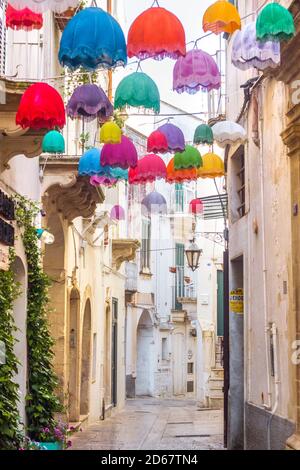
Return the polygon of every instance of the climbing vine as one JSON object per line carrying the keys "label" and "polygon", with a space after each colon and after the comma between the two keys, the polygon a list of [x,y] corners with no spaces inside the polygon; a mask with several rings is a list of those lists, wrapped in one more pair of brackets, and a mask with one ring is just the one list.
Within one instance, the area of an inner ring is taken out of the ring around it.
{"label": "climbing vine", "polygon": [[14,278],[14,274],[11,268],[14,258],[14,253],[12,249],[10,252],[10,267],[8,271],[0,271],[0,368],[0,449],[5,450],[9,450],[18,448],[22,438],[19,419],[18,404],[19,397],[18,392],[18,387],[13,378],[18,371],[18,361],[14,351],[16,328],[12,314],[14,301],[19,294],[19,287]]}
{"label": "climbing vine", "polygon": [[23,197],[16,196],[16,219],[18,224],[22,229],[22,237],[27,259],[28,269],[27,312],[27,333],[28,355],[28,393],[26,399],[26,408],[29,436],[38,441],[43,428],[55,426],[54,414],[62,409],[55,392],[57,385],[57,379],[52,367],[53,357],[53,340],[49,332],[49,327],[47,317],[49,306],[49,298],[48,291],[50,284],[49,278],[43,271],[41,263],[41,257],[36,229],[34,225],[34,221],[39,211],[37,206]]}

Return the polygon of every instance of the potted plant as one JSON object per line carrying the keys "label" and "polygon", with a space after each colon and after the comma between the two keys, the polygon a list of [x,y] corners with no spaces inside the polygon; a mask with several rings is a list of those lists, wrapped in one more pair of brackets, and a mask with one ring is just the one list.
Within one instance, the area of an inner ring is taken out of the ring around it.
{"label": "potted plant", "polygon": [[42,450],[63,450],[68,448],[71,446],[71,442],[68,438],[77,430],[73,427],[69,428],[64,422],[55,422],[53,426],[45,427],[39,432],[38,439],[37,443],[41,451]]}

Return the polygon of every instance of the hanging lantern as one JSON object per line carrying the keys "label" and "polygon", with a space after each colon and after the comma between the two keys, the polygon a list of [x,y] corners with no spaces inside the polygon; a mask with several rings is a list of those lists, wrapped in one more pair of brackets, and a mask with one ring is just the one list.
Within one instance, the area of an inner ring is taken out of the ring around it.
{"label": "hanging lantern", "polygon": [[127,106],[130,106],[140,108],[151,109],[156,113],[160,113],[160,96],[158,88],[155,82],[146,74],[142,72],[134,72],[122,80],[119,84],[116,90],[114,105],[115,109],[121,109]]}
{"label": "hanging lantern", "polygon": [[14,30],[18,30],[31,31],[35,29],[38,30],[42,28],[43,24],[43,18],[41,14],[36,13],[32,11],[28,8],[24,8],[24,5],[21,10],[17,10],[10,5],[12,4],[8,4],[6,10],[6,27]]}
{"label": "hanging lantern", "polygon": [[173,90],[180,94],[186,92],[190,94],[194,94],[201,90],[206,91],[210,91],[214,89],[218,90],[221,86],[221,75],[218,67],[215,61],[211,55],[199,49],[195,49],[188,52],[185,57],[181,57],[176,61],[173,72]]}
{"label": "hanging lantern", "polygon": [[206,153],[202,158],[203,162],[203,166],[198,169],[197,172],[197,176],[200,178],[214,178],[221,177],[225,175],[224,163],[222,159],[217,155],[214,153]]}
{"label": "hanging lantern", "polygon": [[184,135],[181,129],[178,127],[170,123],[166,123],[158,128],[157,130],[165,135],[167,139],[168,145],[168,150],[171,152],[179,152],[184,151],[185,147],[185,140]]}
{"label": "hanging lantern", "polygon": [[124,220],[125,220],[125,210],[119,205],[115,205],[111,210],[110,214],[110,218],[113,220],[119,220],[117,221]]}
{"label": "hanging lantern", "polygon": [[246,70],[254,67],[260,70],[264,70],[269,67],[274,68],[280,64],[280,42],[271,41],[261,42],[256,39],[256,22],[250,22],[241,31],[237,31],[234,37],[232,47],[232,54],[231,59],[234,66],[242,70]]}
{"label": "hanging lantern", "polygon": [[102,122],[103,122],[110,118],[113,114],[113,107],[102,88],[94,84],[84,84],[75,89],[66,107],[67,114],[71,119],[82,118],[88,122],[92,121],[97,118]]}
{"label": "hanging lantern", "polygon": [[129,184],[144,184],[149,182],[153,182],[158,179],[166,179],[166,166],[163,160],[157,155],[153,154],[150,154],[145,156],[141,159],[138,162],[137,168],[135,169],[129,168]]}
{"label": "hanging lantern", "polygon": [[192,200],[189,205],[189,212],[195,215],[203,214],[204,209],[204,205],[201,199],[197,198]]}
{"label": "hanging lantern", "polygon": [[59,55],[59,60],[62,66],[66,66],[72,69],[76,69],[81,66],[88,70],[94,70],[100,67],[112,68],[118,65],[126,65],[127,61],[126,44],[124,34],[119,24],[111,15],[100,8],[92,7],[84,9],[76,14],[67,24],[63,32],[60,44]]}
{"label": "hanging lantern", "polygon": [[44,136],[42,143],[42,151],[46,153],[57,154],[61,154],[65,152],[65,141],[63,135],[59,132],[54,130],[49,132]]}
{"label": "hanging lantern", "polygon": [[186,54],[185,35],[184,29],[180,21],[174,14],[167,10],[158,6],[149,8],[136,18],[129,30],[127,46],[129,57],[136,57],[142,60],[148,58],[159,60],[163,59],[167,57],[175,59]]}
{"label": "hanging lantern", "polygon": [[190,245],[185,251],[186,256],[189,268],[194,272],[199,268],[199,264],[201,253],[202,255],[203,250],[199,248],[197,244],[195,243],[195,239],[192,239]]}
{"label": "hanging lantern", "polygon": [[218,145],[224,148],[228,145],[232,145],[243,144],[247,141],[247,134],[244,128],[240,125],[234,122],[230,121],[221,121],[217,123],[212,127],[214,138]]}
{"label": "hanging lantern", "polygon": [[167,174],[166,181],[171,184],[176,183],[181,183],[185,182],[196,181],[197,179],[197,169],[195,168],[176,170],[174,166],[174,158],[172,158],[168,164],[167,167]]}
{"label": "hanging lantern", "polygon": [[100,150],[96,148],[92,148],[85,152],[81,158],[80,156],[79,163],[78,174],[81,176],[108,175],[110,170],[109,166],[101,166],[102,155]]}
{"label": "hanging lantern", "polygon": [[288,41],[294,36],[295,32],[295,25],[293,15],[284,7],[278,3],[273,2],[268,4],[263,8],[258,16],[256,23],[256,36],[259,41]]}
{"label": "hanging lantern", "polygon": [[167,204],[166,200],[163,195],[155,191],[154,191],[150,193],[142,200],[141,204],[142,210],[142,214],[146,216],[152,214],[166,214],[167,212]]}
{"label": "hanging lantern", "polygon": [[196,129],[194,134],[194,138],[193,142],[197,145],[202,144],[212,145],[213,143],[213,135],[212,128],[206,124],[200,124]]}
{"label": "hanging lantern", "polygon": [[57,13],[61,13],[65,12],[69,8],[74,8],[78,6],[80,0],[10,0],[9,2],[12,6],[18,10],[24,9],[24,4],[28,8],[34,12],[38,13],[42,13],[48,10],[50,10]]}
{"label": "hanging lantern", "polygon": [[184,151],[185,152],[177,153],[174,156],[174,165],[176,170],[192,168],[198,168],[203,165],[202,164],[202,160],[200,152],[194,147],[187,145]]}
{"label": "hanging lantern", "polygon": [[152,132],[148,138],[147,141],[147,150],[148,152],[159,153],[164,153],[168,152],[168,144],[166,136],[161,132],[159,130],[155,130],[157,131]]}
{"label": "hanging lantern", "polygon": [[52,129],[56,127],[62,128],[66,123],[64,104],[60,94],[51,86],[45,83],[36,83],[28,87],[22,96],[16,116],[16,124],[21,126],[23,129],[28,128],[37,130],[42,129]]}
{"label": "hanging lantern", "polygon": [[204,32],[210,31],[216,34],[225,33],[231,34],[235,31],[241,28],[241,19],[237,9],[232,3],[226,0],[218,0],[209,7],[207,9],[204,14],[203,19],[203,28]]}
{"label": "hanging lantern", "polygon": [[122,133],[120,127],[114,122],[110,121],[103,124],[100,130],[100,142],[103,143],[107,143],[114,144],[121,143],[121,139]]}
{"label": "hanging lantern", "polygon": [[123,169],[127,169],[129,167],[135,167],[137,164],[138,156],[137,151],[132,141],[126,136],[122,135],[121,138],[121,143],[117,144],[105,144],[102,149],[101,156],[101,165],[107,165],[113,167],[119,167]]}

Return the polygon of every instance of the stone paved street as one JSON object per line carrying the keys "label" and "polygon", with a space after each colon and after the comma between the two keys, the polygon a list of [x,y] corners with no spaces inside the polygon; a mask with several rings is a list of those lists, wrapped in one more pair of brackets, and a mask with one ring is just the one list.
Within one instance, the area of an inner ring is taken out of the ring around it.
{"label": "stone paved street", "polygon": [[208,410],[198,410],[195,401],[189,400],[162,400],[150,398],[142,398],[127,401],[125,409],[115,416],[88,427],[82,432],[75,435],[73,439],[73,445],[71,449],[76,450],[134,450],[138,449],[151,450],[158,450],[162,449],[169,450],[219,450],[223,449],[222,411]]}

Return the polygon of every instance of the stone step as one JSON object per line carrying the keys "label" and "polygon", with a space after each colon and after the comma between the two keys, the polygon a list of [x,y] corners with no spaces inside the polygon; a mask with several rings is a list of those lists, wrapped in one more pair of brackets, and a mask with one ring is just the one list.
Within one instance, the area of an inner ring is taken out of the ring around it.
{"label": "stone step", "polygon": [[212,389],[214,388],[210,388],[208,394],[209,392],[209,397],[215,397],[213,398],[223,397],[223,394],[222,389],[218,388]]}
{"label": "stone step", "polygon": [[209,381],[209,388],[212,389],[217,389],[222,390],[224,385],[224,380],[221,378],[210,378]]}
{"label": "stone step", "polygon": [[209,397],[209,407],[213,409],[222,409],[224,406],[224,400],[223,396],[218,396],[220,397]]}
{"label": "stone step", "polygon": [[211,369],[211,378],[216,378],[223,379],[224,377],[224,369],[222,368],[213,368],[215,369]]}

